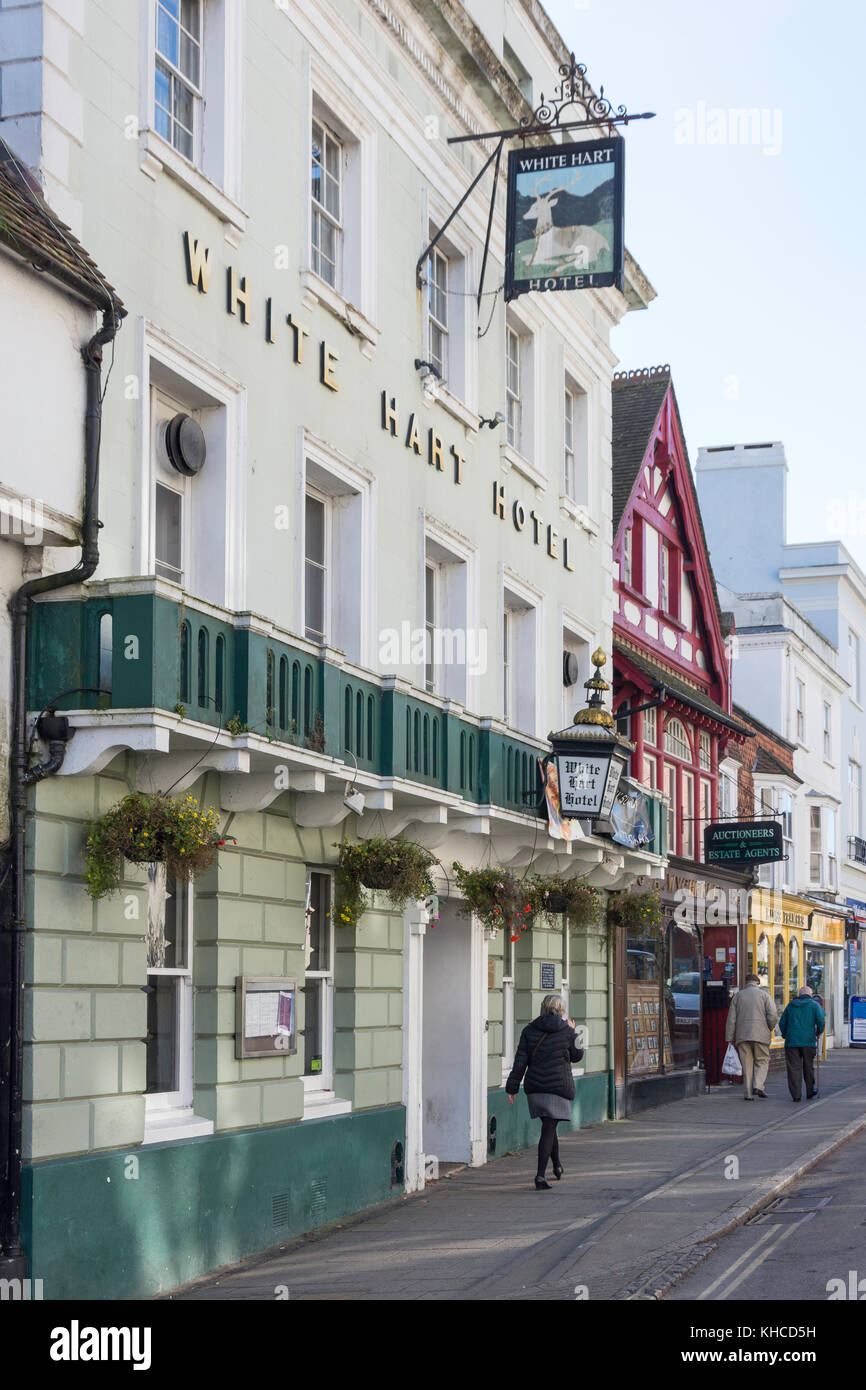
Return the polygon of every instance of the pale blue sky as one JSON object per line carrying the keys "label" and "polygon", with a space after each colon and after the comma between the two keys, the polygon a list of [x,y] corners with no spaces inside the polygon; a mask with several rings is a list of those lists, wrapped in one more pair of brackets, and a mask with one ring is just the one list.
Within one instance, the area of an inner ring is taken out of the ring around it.
{"label": "pale blue sky", "polygon": [[[862,58],[866,42],[866,6],[843,0],[725,0],[545,0],[546,8],[592,80],[614,104],[658,115],[626,128],[626,244],[659,293],[647,312],[630,313],[612,340],[624,368],[670,362],[693,463],[700,445],[783,440],[788,457],[788,540],[841,538],[866,569],[866,492],[864,306],[866,299],[866,126]],[[682,143],[675,135],[688,132],[690,118],[709,137],[715,109],[757,108],[767,114],[759,144]]]}

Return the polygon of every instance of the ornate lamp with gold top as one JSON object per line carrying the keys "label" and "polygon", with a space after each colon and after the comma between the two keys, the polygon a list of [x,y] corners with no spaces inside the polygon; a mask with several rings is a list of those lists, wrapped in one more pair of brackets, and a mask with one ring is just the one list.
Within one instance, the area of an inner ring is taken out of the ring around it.
{"label": "ornate lamp with gold top", "polygon": [[576,713],[573,724],[549,736],[557,769],[561,814],[567,818],[606,819],[612,808],[620,780],[635,745],[617,732],[613,714],[603,706],[603,694],[611,688],[601,675],[601,668],[606,662],[606,654],[599,648],[591,657],[596,672],[584,684],[590,694],[587,706]]}

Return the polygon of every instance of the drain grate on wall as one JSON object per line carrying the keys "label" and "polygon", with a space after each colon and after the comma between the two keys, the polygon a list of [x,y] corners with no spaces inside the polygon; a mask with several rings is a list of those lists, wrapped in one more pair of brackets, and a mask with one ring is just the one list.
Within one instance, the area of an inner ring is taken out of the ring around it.
{"label": "drain grate on wall", "polygon": [[286,1228],[289,1224],[289,1194],[286,1192],[272,1195],[272,1223],[275,1229]]}

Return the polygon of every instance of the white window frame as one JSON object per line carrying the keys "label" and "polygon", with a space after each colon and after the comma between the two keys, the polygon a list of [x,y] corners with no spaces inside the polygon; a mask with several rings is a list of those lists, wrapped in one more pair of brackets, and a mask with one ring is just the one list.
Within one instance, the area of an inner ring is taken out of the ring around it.
{"label": "white window frame", "polygon": [[[838,847],[836,841],[836,828],[838,821],[837,806],[823,803],[809,806],[809,883],[835,892],[838,885]],[[818,812],[819,824],[817,828],[813,825],[814,812]],[[820,850],[814,848],[816,828]],[[815,874],[815,863],[817,859],[818,875]]]}
{"label": "white window frame", "polygon": [[[441,564],[425,554],[424,597],[425,668],[424,687],[427,693],[436,694],[439,686],[439,671],[436,661],[436,652],[435,635],[440,604]],[[428,602],[428,583],[432,593],[432,616]]]}
{"label": "white window frame", "polygon": [[573,486],[569,491],[564,467],[561,492],[560,505],[589,531],[596,531],[596,524],[591,518],[591,505],[593,480],[592,473],[593,451],[591,445],[593,416],[591,382],[584,374],[578,371],[576,363],[567,356],[565,363],[563,401],[563,443],[565,447],[565,397],[570,394],[573,405],[572,447],[573,463]]}
{"label": "white window frame", "polygon": [[[543,595],[505,566],[500,566],[500,601],[499,633],[503,633],[508,615],[512,644],[510,668],[511,688],[506,693],[504,663],[500,662],[500,704],[505,722],[517,732],[537,738],[542,704],[539,687],[539,674],[543,668]],[[526,632],[521,630],[521,613],[525,622],[530,625],[528,641]]]}
{"label": "white window frame", "polygon": [[805,744],[805,682],[795,677],[795,728],[796,738],[801,744]]}
{"label": "white window frame", "polygon": [[[578,657],[579,672],[577,684],[567,688],[560,681],[561,697],[561,709],[560,713],[557,727],[567,728],[573,723],[574,715],[586,700],[581,681],[590,673],[589,653],[598,646],[597,634],[573,612],[561,606],[559,610],[559,627],[562,651],[578,648],[574,654]],[[543,709],[545,698],[544,681],[548,663],[541,661],[539,700]]]}
{"label": "white window frame", "polygon": [[[669,716],[665,724],[663,736],[663,750],[666,756],[673,757],[690,765],[694,760],[689,738],[689,731],[680,719],[675,716]],[[681,738],[676,730],[682,730],[683,737]],[[681,748],[687,750],[682,753]]]}
{"label": "white window frame", "polygon": [[[374,649],[377,563],[376,529],[378,488],[374,475],[302,426],[297,435],[296,522],[296,589],[294,630],[301,635],[306,631],[306,584],[305,498],[308,491],[327,498],[330,505],[330,577],[326,618],[327,645],[344,652],[349,661],[369,669],[376,669],[376,653]],[[350,516],[351,498],[357,501],[357,513]]]}
{"label": "white window frame", "polygon": [[[156,83],[154,83],[154,123],[157,118],[157,111],[161,110],[168,119],[172,137],[161,136],[180,154],[198,166],[201,160],[202,129],[202,110],[204,103],[204,42],[205,0],[192,0],[197,5],[199,25],[198,35],[183,27],[180,8],[176,19],[171,14],[163,0],[155,0],[154,11],[154,22],[155,70],[162,66],[168,76],[170,93],[174,93],[175,86],[180,85],[191,99],[192,126],[189,130],[178,121],[173,111],[159,105],[156,96]],[[197,82],[166,54],[159,47],[159,21],[163,13],[169,23],[177,26],[179,47],[182,36],[186,35],[198,48],[199,77]],[[189,135],[192,153],[186,155],[174,141],[174,128],[176,124]]]}
{"label": "white window frame", "polygon": [[[503,345],[505,429],[503,439],[500,443],[500,458],[505,469],[512,468],[538,488],[545,490],[549,481],[540,461],[545,457],[539,371],[544,346],[542,320],[530,309],[522,304],[519,312],[509,306],[506,311],[505,334]],[[512,396],[508,383],[511,334],[515,334],[518,342],[518,371],[517,396]],[[519,427],[515,432],[511,427],[511,400],[519,401]],[[556,472],[561,476],[561,467],[557,465]]]}
{"label": "white window frame", "polygon": [[825,761],[832,762],[832,721],[831,706],[829,702],[823,701],[823,754]]}
{"label": "white window frame", "polygon": [[[202,526],[213,539],[209,546],[195,544],[196,524],[189,507],[186,522],[191,528],[187,563],[184,567],[184,591],[235,611],[246,607],[246,388],[143,318],[138,321],[137,346],[138,375],[141,386],[138,415],[139,431],[137,531],[135,563],[138,574],[155,575],[155,507],[157,471],[154,460],[157,443],[153,436],[153,390],[180,401],[191,414],[198,409],[209,452],[204,470],[193,480],[177,475],[177,484],[185,483],[192,506],[198,501],[192,492],[207,489],[209,501],[216,490],[219,505],[202,516]],[[218,527],[222,529],[222,541],[217,540]]]}
{"label": "white window frame", "polygon": [[712,771],[712,747],[710,735],[706,730],[699,730],[699,736],[698,759],[700,768],[705,771]]}
{"label": "white window frame", "polygon": [[682,858],[695,859],[695,780],[693,771],[684,768],[681,772],[681,782],[682,794],[681,801],[682,837]]}
{"label": "white window frame", "polygon": [[849,658],[849,679],[851,686],[851,697],[858,705],[862,704],[861,693],[861,643],[860,636],[849,627],[848,632]]}
{"label": "white window frame", "polygon": [[[421,510],[419,514],[419,560],[417,609],[421,618],[419,626],[424,629],[426,570],[428,562],[435,564],[439,569],[437,595],[438,617],[437,628],[441,631],[462,628],[467,632],[471,629],[477,636],[479,629],[479,562],[477,550],[467,538],[439,519]],[[470,670],[468,660],[465,664],[453,663],[437,668],[437,696],[455,701],[469,709],[477,708],[480,673]],[[416,668],[416,685],[424,691],[426,682],[426,664],[423,660]],[[457,576],[447,576],[444,570],[462,566],[461,586],[455,590],[452,580]]]}
{"label": "white window frame", "polygon": [[[450,365],[449,310],[448,298],[449,294],[450,261],[439,243],[429,253],[427,261],[427,293],[424,300],[427,325],[426,336],[426,358],[438,372],[441,381],[448,382]],[[439,350],[434,349],[434,332],[439,334]],[[442,301],[433,308],[434,293]]]}
{"label": "white window frame", "polygon": [[[332,499],[317,488],[308,483],[305,492],[304,523],[304,617],[303,634],[306,640],[322,645],[330,645],[332,621],[332,596],[331,592],[332,570]],[[323,511],[323,560],[320,565],[324,575],[323,586],[323,621],[324,631],[321,636],[311,634],[307,621],[307,566],[312,563],[318,567],[318,562],[309,560],[306,545],[306,503],[309,499],[321,504]]]}
{"label": "white window frame", "polygon": [[621,581],[629,587],[632,587],[633,562],[632,545],[632,527],[630,526],[624,531],[622,550],[622,572]]}
{"label": "white window frame", "polygon": [[[302,1119],[307,1120],[349,1112],[352,1108],[352,1102],[337,1097],[334,1087],[334,1055],[335,1033],[334,1003],[335,993],[335,959],[336,941],[333,908],[335,897],[334,871],[310,865],[306,874],[305,915],[305,953],[304,988],[308,980],[319,980],[323,983],[320,995],[320,1024],[322,1043],[322,1072],[314,1074],[301,1073],[304,1092],[304,1107]],[[309,971],[306,967],[306,953],[309,940],[310,920],[307,914],[310,909],[312,874],[319,874],[328,880],[331,911],[328,922],[329,942],[328,958],[331,964],[327,970]],[[299,1048],[305,1047],[305,1040],[299,1035]],[[302,1068],[305,1064],[303,1054],[300,1059]]]}
{"label": "white window frame", "polygon": [[[177,991],[176,1042],[178,1066],[178,1087],[175,1091],[145,1093],[145,1122],[143,1144],[151,1144],[170,1139],[188,1138],[213,1133],[215,1123],[194,1114],[194,1020],[193,997],[194,923],[194,883],[178,884],[173,885],[185,895],[186,929],[186,959],[184,965],[169,967],[146,967],[147,981],[155,976],[175,979]],[[164,911],[166,896],[161,890],[165,883],[165,863],[154,865],[157,874],[148,882],[148,911]]]}
{"label": "white window frame", "polygon": [[862,778],[861,765],[853,759],[849,759],[848,764],[848,834],[853,837],[860,838],[861,814]]}
{"label": "white window frame", "polygon": [[[330,147],[335,146],[337,151],[337,176],[338,210],[336,215],[314,195],[311,177],[310,198],[310,263],[312,271],[335,291],[341,292],[344,227],[343,219],[344,201],[344,169],[346,158],[343,141],[334,133],[324,118],[318,116],[314,110],[311,124],[311,163],[315,163],[312,156],[317,130],[321,132],[321,158],[318,162],[323,181],[329,178],[327,157]],[[326,258],[320,246],[316,246],[314,233],[318,218],[330,226],[334,232],[335,255],[333,265],[333,281],[322,273],[322,264]],[[316,267],[317,255],[320,265]]]}
{"label": "white window frame", "polygon": [[794,887],[795,873],[794,842],[794,797],[792,792],[785,788],[779,790],[778,813],[782,827],[782,833],[783,853],[787,856],[780,865],[781,879],[784,887],[789,888]]}
{"label": "white window frame", "polygon": [[[448,292],[446,297],[447,313],[447,359],[444,364],[443,377],[435,386],[435,401],[473,433],[478,430],[478,356],[477,343],[478,315],[474,292],[477,252],[474,240],[458,218],[449,225],[446,234],[439,239],[432,255],[440,254],[447,262]],[[425,189],[422,199],[421,248],[429,245],[447,218],[451,209],[434,190]],[[422,299],[422,333],[420,358],[431,362],[430,337],[429,289],[425,283]],[[429,273],[429,259],[425,271],[425,281]]]}
{"label": "white window frame", "polygon": [[[357,335],[362,354],[372,358],[380,335],[376,322],[378,297],[377,268],[378,243],[377,140],[374,126],[334,73],[317,56],[307,53],[302,61],[306,94],[302,167],[304,171],[303,215],[304,219],[300,279],[304,305],[308,310],[320,305]],[[312,200],[310,184],[310,156],[313,119],[326,126],[342,145],[343,159],[341,200],[342,236],[341,273],[335,288],[314,271],[312,259]]]}
{"label": "white window frame", "polygon": [[191,161],[155,130],[156,33],[156,0],[141,0],[139,49],[140,53],[139,161],[142,172],[155,181],[164,173],[175,179],[222,221],[225,240],[237,248],[247,227],[247,214],[241,205],[243,197],[245,46],[245,8],[243,0],[202,0],[203,35],[200,109],[198,115],[198,146]]}

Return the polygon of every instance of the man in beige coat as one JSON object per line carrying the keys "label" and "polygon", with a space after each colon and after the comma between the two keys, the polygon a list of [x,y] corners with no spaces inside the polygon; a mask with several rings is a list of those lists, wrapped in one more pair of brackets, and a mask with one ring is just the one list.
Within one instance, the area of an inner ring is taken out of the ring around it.
{"label": "man in beige coat", "polygon": [[729,1010],[726,1027],[726,1040],[736,1045],[743,1068],[744,1100],[751,1101],[755,1095],[766,1098],[764,1087],[768,1071],[771,1039],[778,1020],[778,1013],[774,1002],[767,991],[760,987],[759,976],[752,974],[746,976],[744,988],[734,995]]}

